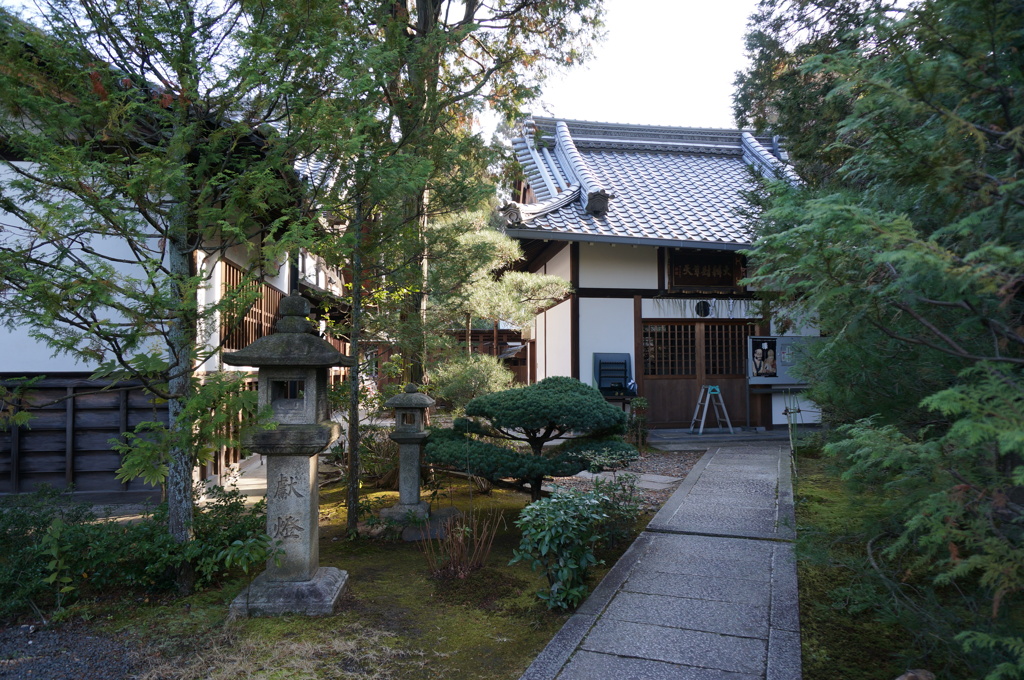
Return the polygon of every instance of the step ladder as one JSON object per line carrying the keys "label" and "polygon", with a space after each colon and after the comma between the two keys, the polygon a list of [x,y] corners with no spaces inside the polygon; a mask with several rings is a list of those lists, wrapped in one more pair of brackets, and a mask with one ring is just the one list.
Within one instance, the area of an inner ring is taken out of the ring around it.
{"label": "step ladder", "polygon": [[734,433],[722,396],[720,387],[716,385],[703,385],[700,394],[691,422],[689,431],[692,435],[699,419],[700,427],[698,434],[703,434],[706,419],[709,405],[713,406],[718,426],[722,427],[723,417],[731,435]]}

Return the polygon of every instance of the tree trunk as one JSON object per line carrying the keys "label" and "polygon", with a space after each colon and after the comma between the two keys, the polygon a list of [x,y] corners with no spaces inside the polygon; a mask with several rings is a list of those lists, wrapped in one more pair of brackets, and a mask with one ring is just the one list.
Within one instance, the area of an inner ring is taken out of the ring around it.
{"label": "tree trunk", "polygon": [[351,286],[352,294],[351,312],[352,320],[350,331],[350,352],[355,360],[349,374],[350,387],[347,440],[348,450],[347,529],[352,535],[357,531],[359,515],[359,485],[360,463],[359,457],[360,435],[359,429],[360,341],[362,315],[361,298],[362,289],[361,272],[361,261],[362,217],[361,206],[357,204],[354,225]]}
{"label": "tree trunk", "polygon": [[[168,401],[169,427],[172,433],[166,481],[168,509],[168,530],[174,541],[182,545],[192,539],[192,526],[194,513],[192,487],[195,459],[189,446],[192,423],[186,422],[183,416],[185,405],[192,394],[193,355],[197,336],[194,317],[188,310],[190,303],[185,296],[192,294],[184,283],[191,275],[192,257],[187,237],[190,218],[187,206],[179,204],[172,212],[167,244],[168,267],[171,277],[169,283],[180,306],[170,322],[167,335],[169,363],[168,393],[172,396]],[[182,564],[176,578],[179,592],[190,593],[194,585],[194,574],[191,564]]]}
{"label": "tree trunk", "polygon": [[539,477],[534,477],[529,479],[531,496],[531,503],[542,499],[542,492],[543,476]]}

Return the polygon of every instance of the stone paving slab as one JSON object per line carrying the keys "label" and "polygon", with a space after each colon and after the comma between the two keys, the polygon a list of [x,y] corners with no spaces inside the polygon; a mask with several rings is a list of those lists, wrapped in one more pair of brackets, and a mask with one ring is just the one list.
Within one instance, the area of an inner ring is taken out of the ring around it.
{"label": "stone paving slab", "polygon": [[[683,478],[662,475],[648,474],[638,474],[627,472],[619,472],[617,476],[628,475],[635,478],[637,487],[652,490],[664,490],[671,489],[680,482]],[[616,473],[605,471],[598,473],[593,473],[586,471],[582,471],[575,476],[582,479],[591,480],[598,478],[604,480],[611,481],[616,478]]]}
{"label": "stone paving slab", "polygon": [[558,676],[558,680],[759,680],[759,675],[743,673],[737,673],[644,659],[625,658],[609,654],[580,651]]}
{"label": "stone paving slab", "polygon": [[638,569],[623,586],[622,591],[646,593],[671,597],[684,597],[714,601],[745,603],[768,608],[770,601],[770,591],[764,587],[764,582],[739,578],[727,578],[720,575],[711,576],[689,575],[684,579],[679,578],[677,574]]}
{"label": "stone paving slab", "polygon": [[767,638],[769,623],[769,607],[751,604],[666,596],[631,592],[620,592],[613,600],[603,614],[604,618],[721,634],[748,637]]}
{"label": "stone paving slab", "polygon": [[788,457],[777,444],[751,443],[708,450],[653,520],[525,673],[521,680],[685,679],[700,680],[799,680],[801,676],[797,584],[793,549],[792,490]]}
{"label": "stone paving slab", "polygon": [[581,645],[582,650],[602,652],[622,656],[640,658],[724,671],[757,674],[765,674],[767,654],[767,640],[725,635],[692,630],[611,620],[601,617]]}

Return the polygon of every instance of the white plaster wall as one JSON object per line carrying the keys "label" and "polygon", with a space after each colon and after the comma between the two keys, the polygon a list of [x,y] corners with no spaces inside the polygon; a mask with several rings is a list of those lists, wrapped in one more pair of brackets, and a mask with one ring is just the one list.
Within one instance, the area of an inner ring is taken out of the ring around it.
{"label": "white plaster wall", "polygon": [[634,323],[633,299],[582,298],[580,302],[580,381],[586,384],[595,386],[593,371],[593,353],[629,353],[633,358],[633,376],[636,377]]}
{"label": "white plaster wall", "polygon": [[[219,301],[223,282],[220,251],[215,251],[209,254],[200,254],[197,265],[200,272],[205,272],[206,283],[198,292],[200,308],[206,308],[214,305]],[[212,350],[219,343],[220,333],[220,314],[212,314],[201,323],[198,331],[200,344],[204,345],[209,356],[200,365],[199,372],[214,372],[221,369],[220,353]]]}
{"label": "white plaster wall", "polygon": [[[820,409],[815,403],[802,397],[799,393],[772,393],[772,422],[776,427],[788,425],[788,417],[792,417],[794,424],[816,424],[821,422]],[[787,409],[793,415],[787,416]]]}
{"label": "white plaster wall", "polygon": [[321,257],[311,254],[303,248],[299,256],[299,274],[301,281],[340,296],[344,294],[341,270],[336,267],[331,266]]}
{"label": "white plaster wall", "polygon": [[51,356],[52,350],[44,343],[31,338],[27,328],[21,328],[11,331],[0,327],[0,372],[20,375],[46,373],[93,371],[97,366],[97,362],[82,363],[67,355]]}
{"label": "white plaster wall", "polygon": [[656,289],[658,284],[657,248],[617,244],[598,243],[590,244],[584,243],[580,245],[579,287]]}
{"label": "white plaster wall", "polygon": [[[290,264],[287,260],[272,268],[265,274],[264,279],[265,282],[286,294],[290,292]],[[235,245],[226,249],[225,258],[243,269],[247,267],[249,260],[248,249],[242,245]]]}
{"label": "white plaster wall", "polygon": [[[27,325],[10,329],[0,326],[0,372],[22,374],[92,371],[98,367],[99,361],[80,361],[73,357],[63,354],[55,356],[45,341],[33,338]],[[84,259],[102,261],[123,273],[132,273],[133,266],[119,260],[130,261],[136,257],[124,242],[118,239],[91,236],[86,242],[96,255],[78,249],[76,255]],[[0,211],[0,244],[10,247],[23,247],[31,243],[31,231],[23,221],[4,211]],[[0,323],[12,318],[17,310],[8,306],[5,298],[0,294]],[[0,163],[0,186],[19,176],[4,163]],[[40,256],[55,252],[52,246],[38,246],[36,252]],[[29,171],[33,170],[33,163],[15,163]],[[108,318],[118,318],[112,309]],[[11,197],[16,198],[17,192],[11,192]]]}
{"label": "white plaster wall", "polygon": [[537,364],[537,379],[540,380],[553,375],[572,376],[571,321],[571,301],[564,301],[538,316],[537,330],[538,332],[536,345],[538,349]]}
{"label": "white plaster wall", "polygon": [[551,258],[542,268],[541,273],[557,276],[567,281],[571,281],[571,261],[570,257],[571,247],[564,247],[561,251]]}

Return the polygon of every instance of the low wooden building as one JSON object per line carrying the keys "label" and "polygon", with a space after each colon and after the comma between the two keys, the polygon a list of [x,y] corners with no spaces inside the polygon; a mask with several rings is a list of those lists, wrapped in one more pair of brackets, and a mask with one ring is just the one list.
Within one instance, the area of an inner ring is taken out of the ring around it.
{"label": "low wooden building", "polygon": [[627,354],[637,393],[650,400],[650,423],[656,427],[689,427],[702,385],[719,385],[731,419],[735,424],[766,428],[785,422],[786,394],[798,386],[778,381],[763,385],[751,380],[752,338],[773,337],[771,320],[764,318],[754,293],[741,283],[747,271],[743,252],[752,242],[743,217],[743,192],[753,187],[753,171],[796,181],[776,140],[736,130],[620,125],[536,117],[525,121],[513,145],[525,175],[514,201],[503,206],[507,234],[520,240],[527,255],[526,270],[560,276],[573,285],[571,298],[540,314],[525,336],[531,382],[553,375],[567,375],[596,386],[595,354]]}

